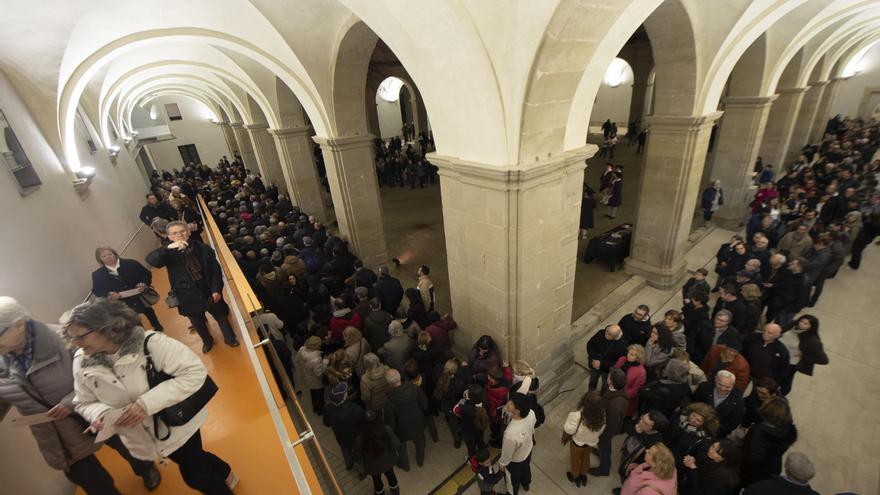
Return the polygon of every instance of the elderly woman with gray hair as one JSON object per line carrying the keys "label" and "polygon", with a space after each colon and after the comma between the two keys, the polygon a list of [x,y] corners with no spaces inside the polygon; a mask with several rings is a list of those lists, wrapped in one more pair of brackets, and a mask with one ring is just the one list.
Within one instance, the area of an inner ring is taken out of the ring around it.
{"label": "elderly woman with gray hair", "polygon": [[[104,495],[118,494],[113,479],[94,454],[102,445],[85,431],[82,420],[74,411],[74,381],[72,371],[72,355],[58,334],[58,328],[32,319],[27,311],[13,298],[0,296],[0,421],[13,406],[23,416],[44,414],[54,420],[30,426],[30,430],[47,464],[54,469],[62,470],[69,480],[83,488],[86,493]],[[128,461],[135,473],[143,478],[145,486],[150,490],[156,489],[162,477],[153,462],[134,459],[116,435],[107,440],[107,445],[116,450]]]}
{"label": "elderly woman with gray hair", "polygon": [[[145,315],[156,331],[165,331],[151,305],[142,295],[150,286],[152,279],[152,275],[150,271],[136,260],[120,258],[116,250],[108,246],[101,246],[95,249],[95,258],[100,267],[92,273],[92,293],[97,297],[107,297],[120,300],[136,312]],[[138,288],[141,292],[123,298],[121,293]]]}
{"label": "elderly woman with gray hair", "polygon": [[399,320],[392,320],[388,327],[390,338],[377,352],[378,356],[384,360],[390,367],[402,372],[406,362],[411,355],[414,344],[413,340],[405,333],[404,328]]}
{"label": "elderly woman with gray hair", "polygon": [[[203,450],[200,428],[207,418],[207,410],[204,406],[182,425],[168,425],[161,414],[165,409],[182,403],[201,390],[208,379],[207,370],[198,357],[185,345],[159,332],[147,332],[140,326],[135,313],[121,302],[105,299],[77,306],[62,316],[63,335],[73,345],[78,347],[73,362],[75,396],[73,402],[77,413],[91,423],[90,429],[98,432],[113,427],[134,457],[145,460],[169,458],[178,464],[182,477],[188,486],[205,494],[230,494],[239,480],[228,464],[212,453]],[[148,376],[151,367],[167,379],[151,386]],[[111,425],[107,418],[116,419]]]}

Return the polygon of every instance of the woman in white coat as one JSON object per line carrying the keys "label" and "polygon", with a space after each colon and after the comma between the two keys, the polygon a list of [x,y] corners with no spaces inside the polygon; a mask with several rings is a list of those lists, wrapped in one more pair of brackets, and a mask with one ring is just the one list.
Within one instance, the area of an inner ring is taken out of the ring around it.
{"label": "woman in white coat", "polygon": [[[77,306],[64,315],[62,321],[65,337],[78,348],[73,361],[76,412],[91,422],[93,431],[112,426],[103,423],[105,413],[115,409],[125,410],[113,424],[123,442],[134,457],[146,460],[169,458],[178,464],[183,479],[190,487],[206,494],[230,494],[238,480],[228,464],[212,453],[203,450],[199,428],[208,417],[205,407],[188,422],[180,426],[168,427],[159,419],[157,432],[153,416],[168,407],[181,402],[201,388],[207,377],[206,369],[198,357],[185,345],[158,332],[146,332],[139,325],[137,315],[123,303],[107,299],[98,299],[93,302]],[[145,337],[151,334],[149,352],[156,370],[172,376],[151,389],[147,380],[144,347]]]}

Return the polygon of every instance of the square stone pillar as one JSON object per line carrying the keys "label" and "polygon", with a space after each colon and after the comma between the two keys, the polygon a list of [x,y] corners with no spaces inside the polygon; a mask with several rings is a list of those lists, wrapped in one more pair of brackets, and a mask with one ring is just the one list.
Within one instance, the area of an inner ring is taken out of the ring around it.
{"label": "square stone pillar", "polygon": [[773,165],[778,173],[784,163],[786,153],[789,146],[797,117],[807,88],[789,88],[777,89],[777,98],[772,104],[758,156],[762,157],[763,163]]}
{"label": "square stone pillar", "polygon": [[476,339],[486,333],[496,340],[508,360],[523,359],[535,366],[541,379],[542,393],[549,394],[572,365],[571,334],[572,302],[578,242],[578,231],[585,162],[597,149],[594,144],[532,164],[508,168],[473,163],[446,156],[429,155],[429,160],[439,168],[451,298],[455,318],[459,323],[457,341],[461,351],[467,351]]}
{"label": "square stone pillar", "polygon": [[219,126],[223,136],[228,150],[226,155],[230,162],[233,155],[233,151],[238,150],[238,146],[236,140],[233,128],[231,127],[230,123],[226,122],[218,122],[217,125]]}
{"label": "square stone pillar", "polygon": [[[791,140],[786,153],[784,163],[790,163],[797,159],[800,154],[803,147],[810,142],[810,134],[813,128],[814,122],[822,96],[825,87],[828,81],[822,81],[809,84],[804,96],[797,118],[796,118]],[[781,168],[776,168],[777,173]]]}
{"label": "square stone pillar", "polygon": [[312,150],[311,129],[308,125],[302,127],[268,130],[274,139],[284,178],[292,202],[309,215],[313,215],[325,224],[329,217],[327,207],[322,194],[320,181],[314,161],[314,156]]}
{"label": "square stone pillar", "polygon": [[818,143],[822,140],[832,106],[836,100],[841,82],[844,78],[834,78],[829,80],[823,91],[821,100],[817,110],[810,136],[810,142]]}
{"label": "square stone pillar", "polygon": [[715,151],[710,180],[720,179],[724,193],[724,203],[714,216],[713,221],[725,228],[736,230],[746,220],[748,207],[753,193],[751,189],[754,163],[757,157],[772,103],[777,97],[775,95],[768,97],[729,97],[724,99],[724,113]]}
{"label": "square stone pillar", "polygon": [[652,286],[663,289],[678,287],[688,273],[684,258],[697,200],[700,193],[700,184],[713,123],[721,116],[721,111],[697,117],[650,116],[646,121],[650,129],[646,152],[646,165],[641,182],[639,197],[635,200],[639,201],[631,254],[625,261],[627,273],[642,276]]}
{"label": "square stone pillar", "polygon": [[340,232],[348,241],[351,249],[366,265],[375,269],[378,265],[386,265],[390,262],[385,241],[382,206],[372,148],[373,135],[332,138],[313,137],[314,141],[321,145],[336,216]]}
{"label": "square stone pillar", "polygon": [[266,185],[273,185],[277,186],[281,194],[288,194],[287,186],[278,153],[272,135],[269,133],[267,124],[253,124],[244,126],[250,136],[257,163],[263,180]]}
{"label": "square stone pillar", "polygon": [[[231,123],[230,126],[232,127],[237,145],[237,149],[241,155],[242,160],[246,168],[247,169],[253,172],[259,172],[258,166],[249,134],[242,123]],[[267,179],[264,175],[263,180]]]}

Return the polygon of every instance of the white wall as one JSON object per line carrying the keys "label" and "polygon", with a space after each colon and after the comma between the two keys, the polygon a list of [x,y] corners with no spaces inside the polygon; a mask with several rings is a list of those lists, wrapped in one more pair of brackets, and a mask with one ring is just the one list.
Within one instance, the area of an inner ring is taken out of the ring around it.
{"label": "white wall", "polygon": [[[132,158],[123,147],[116,165],[111,164],[103,147],[93,156],[81,138],[77,142],[83,164],[96,167],[96,175],[87,198],[81,199],[72,186],[72,176],[65,170],[31,115],[6,77],[0,72],[0,107],[42,181],[42,187],[25,197],[21,197],[11,175],[4,170],[0,172],[0,209],[3,213],[3,234],[0,238],[0,259],[4,260],[0,281],[0,294],[17,298],[37,319],[56,323],[61,313],[83,300],[91,289],[91,272],[95,269],[94,250],[98,245],[109,245],[119,249],[142,224],[137,217],[147,187]],[[0,456],[0,480],[7,484],[13,480],[29,488],[23,491],[4,484],[3,493],[67,493],[71,489],[62,474],[47,468],[34,443],[21,431],[10,431],[5,420],[0,426],[0,443],[8,455]],[[148,246],[140,245],[125,255],[142,260]]]}
{"label": "white wall", "polygon": [[[222,155],[231,156],[231,150],[228,149],[220,128],[211,122],[212,114],[203,104],[191,98],[174,96],[161,96],[153,101],[157,104],[158,112],[162,116],[151,125],[163,125],[166,121],[174,138],[147,145],[149,151],[154,160],[154,167],[164,170],[179,169],[184,165],[177,146],[194,144],[203,163],[210,166],[215,165]],[[168,122],[164,107],[165,103],[176,103],[179,107],[182,119]],[[143,112],[149,112],[149,103],[145,109],[139,111]]]}
{"label": "white wall", "polygon": [[381,138],[386,139],[396,136],[401,136],[401,132],[403,123],[401,117],[400,100],[393,102],[389,102],[377,96],[375,100],[376,102]]}
{"label": "white wall", "polygon": [[594,103],[590,117],[591,126],[600,126],[607,119],[617,123],[618,132],[621,136],[626,133],[632,96],[632,85],[634,81],[634,75],[630,66],[621,60],[625,66],[621,83],[617,86],[613,87],[603,81],[600,86]]}
{"label": "white wall", "polygon": [[[855,117],[859,109],[860,103],[867,87],[880,87],[880,44],[876,44],[867,51],[859,64],[860,70],[859,74],[841,82],[837,97],[831,108],[829,117],[838,114]],[[866,115],[861,116],[869,118],[875,105],[880,102],[880,98],[875,97],[868,106]]]}

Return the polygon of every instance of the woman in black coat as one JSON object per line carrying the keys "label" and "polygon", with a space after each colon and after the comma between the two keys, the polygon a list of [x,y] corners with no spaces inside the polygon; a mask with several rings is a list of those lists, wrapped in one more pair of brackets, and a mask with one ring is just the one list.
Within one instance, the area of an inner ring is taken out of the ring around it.
{"label": "woman in black coat", "polygon": [[364,468],[364,472],[372,477],[375,493],[384,493],[384,485],[381,477],[383,473],[388,482],[391,495],[400,495],[400,490],[398,481],[394,472],[394,466],[398,457],[397,451],[400,447],[400,442],[390,427],[384,424],[379,416],[373,411],[368,411],[362,434],[357,436],[355,443],[355,458],[360,460]]}
{"label": "woman in black coat", "polygon": [[797,430],[793,423],[790,409],[787,401],[780,397],[771,397],[760,407],[759,412],[761,422],[751,427],[745,437],[742,444],[743,460],[741,472],[741,486],[746,487],[763,480],[772,478],[781,472],[783,455],[797,439]]}
{"label": "woman in black coat", "polygon": [[579,227],[582,239],[586,239],[589,230],[594,229],[594,213],[597,203],[594,197],[594,191],[586,184],[584,184],[582,201],[581,206]]}
{"label": "woman in black coat", "polygon": [[409,307],[406,314],[406,319],[403,325],[404,329],[408,329],[413,322],[417,323],[421,329],[426,329],[429,324],[427,312],[425,308],[424,303],[418,290],[414,288],[408,288],[404,293],[409,303]]}
{"label": "woman in black coat", "polygon": [[700,447],[691,455],[685,456],[683,463],[685,470],[679,480],[682,495],[732,495],[739,482],[739,471],[740,453],[739,448],[734,441],[725,438]]}
{"label": "woman in black coat", "polygon": [[[137,288],[146,288],[150,286],[152,275],[148,269],[135,260],[119,258],[118,253],[111,247],[104,246],[96,248],[95,258],[101,266],[92,273],[92,293],[97,297],[108,297],[112,299],[120,299],[119,293]],[[155,312],[139,295],[121,298],[122,302],[138,313],[146,316],[155,331],[164,331],[163,327],[159,321]]]}
{"label": "woman in black coat", "polygon": [[803,315],[783,328],[783,334],[780,339],[789,351],[791,362],[788,372],[780,386],[782,394],[786,395],[790,392],[796,371],[812,377],[814,365],[828,365],[829,359],[818,334],[819,328],[819,320],[813,315]]}

